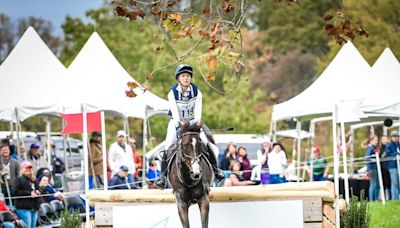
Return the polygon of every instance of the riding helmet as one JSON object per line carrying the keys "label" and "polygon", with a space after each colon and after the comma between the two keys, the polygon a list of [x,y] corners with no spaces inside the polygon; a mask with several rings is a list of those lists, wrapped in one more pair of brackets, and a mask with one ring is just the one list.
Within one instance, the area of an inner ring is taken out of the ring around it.
{"label": "riding helmet", "polygon": [[191,66],[187,64],[181,64],[176,68],[175,73],[175,78],[177,79],[180,74],[183,73],[189,73],[193,78],[193,70]]}

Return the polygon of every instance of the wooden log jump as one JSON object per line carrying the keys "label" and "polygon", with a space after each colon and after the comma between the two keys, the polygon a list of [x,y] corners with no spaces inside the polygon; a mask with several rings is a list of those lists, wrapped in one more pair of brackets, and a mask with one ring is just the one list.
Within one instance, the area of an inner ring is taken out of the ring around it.
{"label": "wooden log jump", "polygon": [[[228,187],[212,188],[210,194],[210,201],[215,202],[259,201],[268,201],[303,200],[303,215],[304,227],[334,227],[335,223],[335,212],[333,208],[333,203],[335,198],[333,182],[328,181],[321,182],[289,183],[271,185],[257,186]],[[162,190],[152,189],[150,190],[117,190],[101,191],[97,190],[89,191],[88,198],[90,202],[95,208],[95,225],[106,227],[112,226],[112,207],[117,206],[137,204],[166,203],[175,203],[175,197],[170,189]]]}

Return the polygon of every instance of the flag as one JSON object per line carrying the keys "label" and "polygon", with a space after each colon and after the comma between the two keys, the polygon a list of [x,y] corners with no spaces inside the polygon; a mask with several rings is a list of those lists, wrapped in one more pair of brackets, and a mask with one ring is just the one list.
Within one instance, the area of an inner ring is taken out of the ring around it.
{"label": "flag", "polygon": [[[82,113],[78,113],[76,114],[61,114],[61,118],[63,118],[66,124],[64,128],[61,132],[61,134],[83,133],[83,115]],[[93,113],[87,113],[87,130],[88,132],[101,131],[101,113],[99,112],[95,112]]]}

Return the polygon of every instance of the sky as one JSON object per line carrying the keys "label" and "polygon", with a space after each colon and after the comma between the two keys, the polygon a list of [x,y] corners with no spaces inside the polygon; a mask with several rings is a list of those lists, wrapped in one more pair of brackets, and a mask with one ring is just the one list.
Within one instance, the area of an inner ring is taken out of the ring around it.
{"label": "sky", "polygon": [[0,12],[7,15],[14,21],[20,18],[25,18],[31,16],[39,17],[47,20],[51,22],[53,26],[54,30],[57,35],[62,35],[62,30],[61,25],[64,21],[67,15],[74,17],[78,17],[84,19],[82,20],[87,20],[85,13],[87,10],[97,8],[101,6],[106,0],[0,0]]}

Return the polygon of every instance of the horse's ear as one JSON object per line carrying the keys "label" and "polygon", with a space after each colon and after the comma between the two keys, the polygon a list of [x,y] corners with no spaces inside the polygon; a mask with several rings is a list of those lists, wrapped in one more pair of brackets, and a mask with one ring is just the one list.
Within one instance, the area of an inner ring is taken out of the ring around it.
{"label": "horse's ear", "polygon": [[179,122],[179,127],[183,132],[186,128],[187,130],[188,125],[189,127],[189,122],[187,121],[183,121],[185,122]]}

